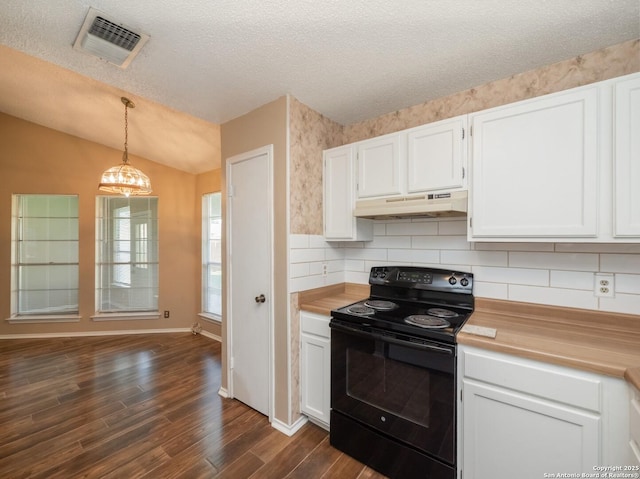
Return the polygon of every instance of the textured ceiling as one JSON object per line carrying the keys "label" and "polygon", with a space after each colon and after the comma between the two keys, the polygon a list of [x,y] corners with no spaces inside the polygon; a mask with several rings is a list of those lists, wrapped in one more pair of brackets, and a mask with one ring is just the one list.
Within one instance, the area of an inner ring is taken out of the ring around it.
{"label": "textured ceiling", "polygon": [[[130,135],[130,152],[193,173],[214,169],[219,165],[219,125],[287,93],[339,123],[349,124],[621,42],[640,37],[640,1],[636,0],[339,0],[170,0],[91,0],[1,0],[0,5],[0,44],[10,48],[0,48],[0,111],[120,149],[122,142],[122,105],[119,98],[124,91],[137,103],[129,121],[140,131],[141,145],[135,145],[135,130]],[[90,6],[151,38],[126,70],[121,69],[71,48]]]}

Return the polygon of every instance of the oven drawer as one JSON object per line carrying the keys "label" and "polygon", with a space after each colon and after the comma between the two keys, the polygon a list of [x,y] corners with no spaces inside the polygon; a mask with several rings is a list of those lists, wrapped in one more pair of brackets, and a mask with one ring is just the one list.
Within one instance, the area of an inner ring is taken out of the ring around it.
{"label": "oven drawer", "polygon": [[330,317],[304,311],[301,311],[300,315],[301,325],[301,331],[304,333],[311,334],[326,338],[330,338],[330,329],[329,325]]}
{"label": "oven drawer", "polygon": [[549,364],[538,363],[534,361],[482,350],[476,350],[470,351],[465,348],[463,352],[463,374],[465,378],[469,378],[566,404],[592,411],[601,412],[602,408],[601,399],[601,382],[598,377],[585,372],[580,372]]}

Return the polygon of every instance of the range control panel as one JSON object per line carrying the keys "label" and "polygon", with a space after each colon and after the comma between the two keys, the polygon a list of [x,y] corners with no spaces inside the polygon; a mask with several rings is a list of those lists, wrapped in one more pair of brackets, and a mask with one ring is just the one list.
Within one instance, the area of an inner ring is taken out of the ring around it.
{"label": "range control panel", "polygon": [[461,293],[472,294],[473,280],[473,273],[455,271],[435,268],[428,268],[405,266],[382,266],[380,267],[373,267],[370,272],[369,284],[421,289],[425,290],[455,292]]}

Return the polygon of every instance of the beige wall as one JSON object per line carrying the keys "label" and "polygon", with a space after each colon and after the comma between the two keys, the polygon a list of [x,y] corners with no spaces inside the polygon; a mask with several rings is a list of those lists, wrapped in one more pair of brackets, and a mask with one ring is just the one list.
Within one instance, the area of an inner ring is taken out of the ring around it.
{"label": "beige wall", "polygon": [[[195,203],[194,208],[196,212],[196,217],[198,220],[202,217],[202,195],[221,191],[221,169],[217,169],[197,175],[196,180]],[[208,332],[216,336],[221,337],[221,323],[214,322],[201,319],[199,322],[203,330]],[[202,291],[202,274],[198,275],[198,291]],[[202,222],[199,221],[199,227],[200,235],[202,238]],[[199,295],[199,300],[201,299]]]}
{"label": "beige wall", "polygon": [[[102,331],[189,328],[196,319],[199,306],[200,242],[200,220],[194,208],[196,185],[196,176],[137,157],[131,157],[131,163],[146,173],[152,181],[153,195],[159,197],[159,310],[170,310],[170,319],[126,321],[91,321],[90,316],[95,312],[94,299],[95,239],[95,198],[99,193],[97,186],[102,171],[121,162],[122,152],[0,113],[0,171],[3,177],[0,186],[0,335],[23,334],[70,333]],[[10,324],[4,320],[10,316],[10,274],[11,196],[15,193],[79,194],[80,261],[79,296],[80,322],[47,324]]]}
{"label": "beige wall", "polygon": [[[222,159],[222,170],[223,212],[226,207],[226,161],[231,157],[265,146],[273,144],[274,159],[274,202],[273,206],[275,239],[274,244],[274,296],[273,300],[274,310],[274,356],[275,392],[274,417],[289,425],[290,412],[289,401],[289,369],[288,344],[289,338],[287,281],[288,271],[287,240],[288,226],[287,209],[287,164],[288,160],[287,123],[288,100],[285,96],[274,101],[222,125],[221,129]],[[226,366],[226,346],[223,340],[222,386],[227,387]],[[223,315],[226,319],[227,301],[223,300]],[[227,265],[223,265],[223,277],[227,277]],[[226,334],[226,322],[223,322],[223,339]],[[223,258],[226,253],[226,246],[223,242]]]}

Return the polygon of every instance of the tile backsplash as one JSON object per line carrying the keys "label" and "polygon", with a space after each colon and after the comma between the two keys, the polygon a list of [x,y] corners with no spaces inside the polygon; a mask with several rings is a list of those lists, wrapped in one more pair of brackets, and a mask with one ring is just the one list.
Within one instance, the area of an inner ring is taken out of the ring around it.
{"label": "tile backsplash", "polygon": [[[474,295],[481,297],[640,315],[640,244],[498,243],[469,243],[466,237],[466,221],[458,219],[407,219],[390,221],[376,220],[374,228],[374,240],[369,242],[327,242],[320,235],[290,234],[290,293],[343,282],[367,284],[370,267],[380,265],[409,265],[439,267],[474,272]],[[597,297],[594,293],[595,273],[613,274],[615,295],[611,298]]]}

